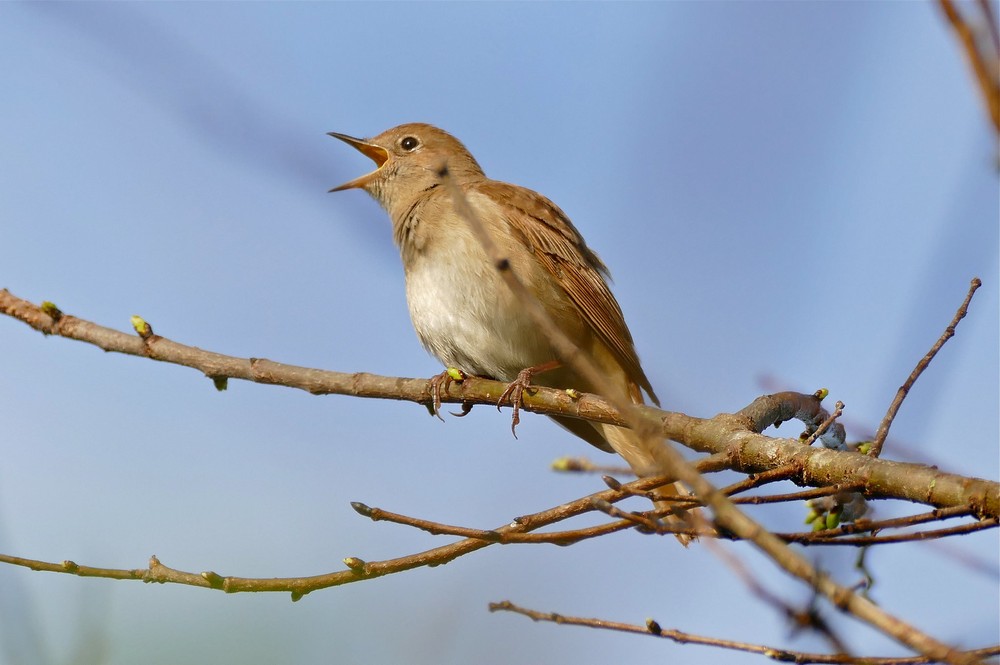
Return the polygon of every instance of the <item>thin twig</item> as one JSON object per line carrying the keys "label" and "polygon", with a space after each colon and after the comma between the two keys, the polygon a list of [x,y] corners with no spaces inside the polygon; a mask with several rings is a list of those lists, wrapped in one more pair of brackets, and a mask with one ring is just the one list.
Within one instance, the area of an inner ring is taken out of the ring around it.
{"label": "thin twig", "polygon": [[788,534],[776,534],[788,542],[795,542],[804,545],[818,545],[863,546],[889,544],[904,542],[919,542],[937,539],[957,535],[964,535],[985,529],[996,528],[1000,521],[991,518],[953,527],[887,536],[861,536],[842,538],[833,538],[824,536],[823,532]]}
{"label": "thin twig", "polygon": [[810,447],[818,438],[825,434],[830,427],[843,415],[844,403],[838,400],[835,405],[835,409],[833,413],[820,424],[808,437],[804,439],[803,444]]}
{"label": "thin twig", "polygon": [[789,493],[743,497],[734,498],[734,503],[756,505],[779,503],[797,501],[801,501],[833,495],[842,492],[846,492],[855,491],[857,485],[848,485],[844,486],[831,486]]}
{"label": "thin twig", "polygon": [[745,479],[732,484],[721,489],[726,495],[731,497],[743,492],[768,484],[787,480],[795,475],[797,471],[796,464],[786,464],[774,469],[760,473],[752,474]]}
{"label": "thin twig", "polygon": [[[492,612],[504,611],[523,615],[533,620],[650,636],[668,639],[681,644],[694,644],[759,654],[776,661],[802,664],[839,665],[922,665],[933,661],[924,657],[901,658],[895,657],[871,657],[857,658],[836,654],[808,653],[756,644],[703,636],[676,630],[662,628],[655,620],[649,619],[644,626],[593,618],[586,618],[541,612],[518,606],[509,601],[491,602],[488,609]],[[971,657],[981,659],[1000,654],[1000,645],[964,652]]]}
{"label": "thin twig", "polygon": [[[548,543],[564,546],[586,539],[638,526],[647,532],[715,536],[714,531],[699,532],[674,525],[666,526],[652,521],[647,517],[618,510],[611,505],[633,496],[643,496],[658,485],[659,479],[650,477],[623,484],[617,483],[610,490],[588,496],[560,507],[561,511],[559,519],[549,523],[565,520],[595,510],[623,519],[618,521],[586,528],[538,534],[512,531],[487,530],[450,525],[397,513],[355,502],[351,504],[356,512],[375,521],[386,521],[420,529],[434,535],[451,535],[503,544],[526,543]],[[696,465],[700,472],[713,468],[717,463],[717,459],[707,458],[698,461]],[[517,522],[538,520],[538,515],[518,518]]]}
{"label": "thin twig", "polygon": [[899,389],[877,431],[870,450],[868,454],[873,457],[879,456],[891,425],[899,410],[903,401],[916,381],[946,342],[954,336],[957,325],[966,316],[972,297],[982,284],[980,278],[973,278],[964,300],[950,323],[938,340],[918,363],[905,382]]}
{"label": "thin twig", "polygon": [[881,520],[861,519],[851,523],[842,524],[835,529],[819,531],[816,535],[825,535],[829,537],[881,531],[885,529],[909,527],[927,523],[959,518],[973,514],[969,507],[954,507],[952,508],[937,509],[927,512]]}
{"label": "thin twig", "polygon": [[990,578],[994,584],[1000,581],[1000,568],[996,559],[976,555],[952,541],[937,540],[928,542],[929,549],[936,551],[939,555],[949,559],[960,566],[972,572]]}
{"label": "thin twig", "polygon": [[[650,528],[647,522],[638,523],[633,517],[585,528],[538,533],[504,533],[446,525],[379,510],[372,518],[417,527],[432,533],[467,536],[504,544],[550,544],[568,546],[580,541],[642,526],[643,533],[681,533],[702,538],[720,538],[728,540],[742,540],[731,533],[691,529],[682,530],[673,525]],[[968,515],[970,511],[966,508],[936,510],[912,516],[877,521],[865,520],[842,524],[838,528],[811,532],[775,534],[786,541],[815,546],[834,545],[861,546],[894,542],[922,542],[954,535],[959,535],[996,527],[998,520],[983,520],[947,529],[911,533],[894,536],[866,536],[862,538],[844,538],[853,534],[877,532],[887,529],[908,527],[933,521],[939,521]]]}

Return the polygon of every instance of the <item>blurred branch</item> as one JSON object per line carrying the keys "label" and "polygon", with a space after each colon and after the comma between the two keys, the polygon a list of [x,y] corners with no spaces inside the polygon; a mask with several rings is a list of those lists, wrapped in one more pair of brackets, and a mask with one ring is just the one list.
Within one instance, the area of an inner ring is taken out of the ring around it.
{"label": "blurred branch", "polygon": [[1000,61],[1000,36],[997,31],[996,16],[988,0],[980,0],[979,4],[969,3],[961,3],[966,8],[979,6],[982,15],[972,20],[966,20],[958,9],[958,4],[952,0],[939,0],[939,4],[961,43],[965,54],[977,82],[995,131],[1000,134]]}
{"label": "blurred branch", "polygon": [[[787,649],[702,636],[676,630],[662,628],[654,619],[647,619],[646,625],[642,626],[593,618],[584,618],[536,611],[518,606],[507,600],[489,604],[490,612],[505,611],[523,615],[535,621],[544,621],[564,625],[571,625],[651,636],[668,639],[681,644],[696,644],[759,654],[776,661],[804,664],[869,665],[919,665],[935,661],[925,657],[900,658],[896,657],[883,658],[873,657],[857,658],[840,654],[821,654],[792,651]],[[1000,645],[963,652],[972,659],[981,659],[1000,654]]]}
{"label": "blurred branch", "polygon": [[769,590],[749,569],[741,559],[715,542],[710,541],[706,543],[737,576],[758,599],[773,607],[789,621],[792,634],[804,629],[813,630],[825,639],[838,656],[847,656],[849,653],[845,644],[833,630],[829,623],[822,615],[816,603],[819,596],[819,589],[814,589],[807,606],[803,609],[798,609]]}

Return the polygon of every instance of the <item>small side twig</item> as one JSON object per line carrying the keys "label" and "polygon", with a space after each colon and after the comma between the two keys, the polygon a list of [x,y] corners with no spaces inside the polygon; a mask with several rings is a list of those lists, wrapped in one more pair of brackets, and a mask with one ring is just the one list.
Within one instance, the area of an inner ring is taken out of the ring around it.
{"label": "small side twig", "polygon": [[885,416],[879,426],[868,454],[873,457],[879,456],[891,426],[905,398],[916,381],[946,342],[954,336],[957,325],[966,315],[972,298],[975,293],[982,285],[982,281],[978,277],[971,280],[970,286],[965,298],[952,320],[944,332],[927,353],[918,363],[905,382],[898,390]]}
{"label": "small side twig", "polygon": [[759,495],[735,498],[733,503],[757,505],[808,500],[837,494],[843,492],[850,492],[856,490],[858,486],[850,485],[842,485],[838,486],[831,486],[781,494]]}
{"label": "small side twig", "polygon": [[771,470],[749,475],[746,479],[734,483],[721,489],[722,492],[731,497],[743,492],[771,483],[784,481],[794,476],[798,469],[796,464],[786,464]]}
{"label": "small side twig", "polygon": [[794,542],[804,545],[819,545],[864,546],[899,543],[904,542],[920,542],[948,537],[956,535],[963,535],[986,529],[996,528],[1000,522],[994,518],[973,522],[953,527],[886,536],[859,536],[844,538],[834,538],[824,535],[823,531],[812,533],[776,534],[788,542]]}
{"label": "small side twig", "polygon": [[843,401],[836,401],[834,412],[828,417],[807,437],[803,441],[804,445],[810,446],[819,438],[824,435],[831,426],[843,415],[844,405]]}

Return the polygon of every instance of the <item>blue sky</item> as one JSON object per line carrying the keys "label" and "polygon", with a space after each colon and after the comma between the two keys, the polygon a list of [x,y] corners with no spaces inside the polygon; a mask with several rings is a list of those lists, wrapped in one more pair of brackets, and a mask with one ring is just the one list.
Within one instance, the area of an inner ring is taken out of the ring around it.
{"label": "blue sky", "polygon": [[[998,150],[961,53],[934,4],[912,3],[82,3],[0,3],[0,136],[1,286],[30,301],[53,300],[65,311],[124,331],[137,313],[168,338],[216,351],[338,370],[425,377],[441,370],[417,342],[408,320],[399,261],[384,213],[361,192],[325,191],[370,169],[368,161],[324,133],[370,136],[401,122],[430,121],[462,138],[490,176],[539,190],[560,204],[609,266],[647,373],[667,408],[704,416],[740,408],[764,391],[828,387],[857,439],[876,427],[896,389],[949,321],[974,275],[985,280],[968,317],[905,402],[885,455],[994,479],[998,477]],[[5,423],[0,470],[0,551],[48,560],[137,568],[153,553],[173,567],[249,576],[311,575],[340,568],[343,556],[384,559],[441,544],[431,536],[357,518],[347,503],[354,500],[444,522],[487,528],[602,488],[599,479],[552,475],[547,463],[565,453],[611,461],[542,419],[526,415],[514,441],[506,417],[488,409],[442,424],[416,405],[326,397],[236,382],[223,394],[193,371],[105,353],[67,340],[45,338],[6,318],[0,321],[0,395]],[[578,663],[616,660],[750,663],[759,658],[487,614],[487,602],[504,599],[543,610],[639,623],[651,615],[665,627],[768,644],[788,644],[788,628],[701,545],[684,550],[668,540],[621,534],[568,548],[494,547],[446,566],[322,592],[291,605],[286,596],[238,596],[0,569],[0,651],[8,662],[66,662],[82,643],[105,651],[99,662]],[[998,640],[996,532],[936,545],[909,545],[870,552],[877,599],[887,610],[966,647]],[[860,654],[889,655],[897,648],[852,622],[837,623]],[[735,545],[765,583],[800,602],[808,596],[765,562]],[[808,552],[846,582],[854,581],[852,552]],[[772,524],[797,525],[804,511],[793,505],[762,514]],[[940,597],[961,598],[963,612],[941,616]],[[956,553],[989,563],[987,574],[957,563]],[[824,647],[807,636],[790,643],[803,651]]]}

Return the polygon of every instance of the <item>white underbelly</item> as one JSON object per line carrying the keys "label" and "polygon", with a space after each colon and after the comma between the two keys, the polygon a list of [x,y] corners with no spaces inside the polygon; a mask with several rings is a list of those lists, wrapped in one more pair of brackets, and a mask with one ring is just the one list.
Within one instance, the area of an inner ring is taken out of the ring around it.
{"label": "white underbelly", "polygon": [[423,346],[447,367],[454,367],[473,375],[493,377],[502,380],[513,380],[520,370],[555,359],[551,349],[527,313],[486,259],[474,262],[478,267],[463,269],[461,265],[442,256],[434,257],[422,255],[407,273],[406,288],[411,320]]}

